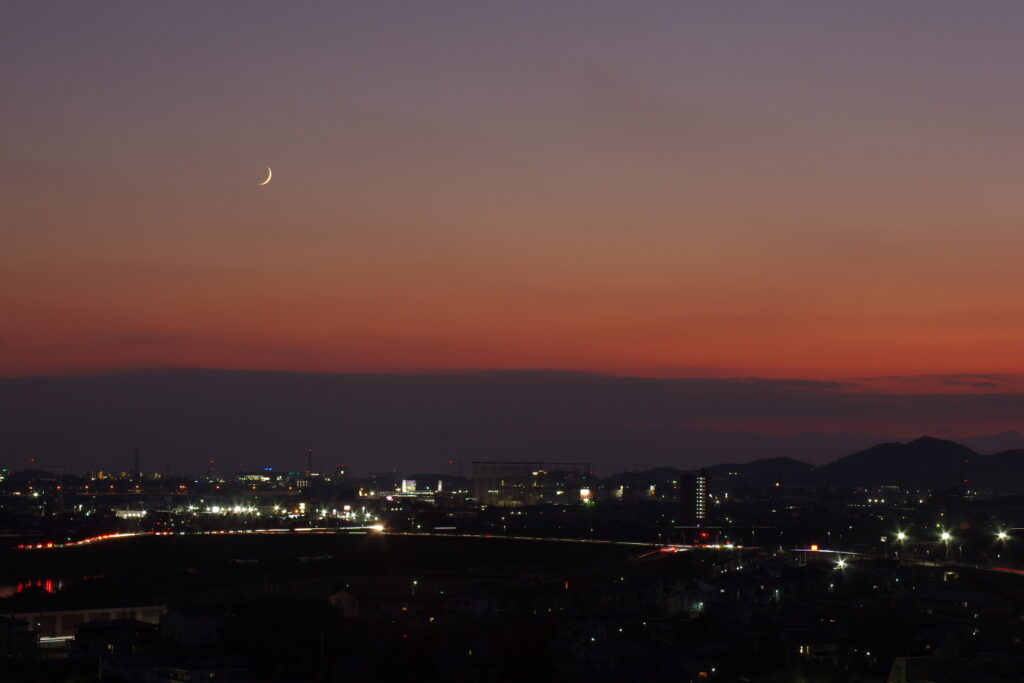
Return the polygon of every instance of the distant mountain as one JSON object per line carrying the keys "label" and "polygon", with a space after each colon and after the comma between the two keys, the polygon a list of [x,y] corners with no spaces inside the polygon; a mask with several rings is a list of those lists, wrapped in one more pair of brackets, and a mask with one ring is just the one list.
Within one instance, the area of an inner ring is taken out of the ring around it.
{"label": "distant mountain", "polygon": [[956,442],[927,437],[923,437],[908,443],[884,443],[839,459],[818,469],[816,477],[820,483],[849,486],[860,486],[886,484],[899,484],[921,488],[947,488],[959,484],[962,461],[975,459],[977,455],[974,451]]}
{"label": "distant mountain", "polygon": [[720,486],[729,489],[737,487],[762,487],[784,482],[787,485],[806,485],[816,483],[814,475],[816,469],[813,465],[786,457],[779,457],[758,460],[742,464],[728,464],[711,466],[707,469],[713,480],[721,482]]}
{"label": "distant mountain", "polygon": [[884,443],[853,453],[821,467],[786,458],[763,459],[743,464],[717,465],[707,468],[720,487],[731,488],[738,486],[765,487],[777,481],[789,485],[864,487],[899,485],[905,488],[940,490],[960,486],[961,476],[967,477],[969,488],[989,490],[1004,493],[1024,491],[1024,450],[1010,450],[992,454],[980,454],[957,442],[929,437],[923,437],[907,443],[894,442]]}
{"label": "distant mountain", "polygon": [[624,486],[628,488],[646,488],[651,485],[660,486],[668,482],[677,481],[684,470],[668,467],[660,467],[641,471],[626,471],[613,474],[604,478],[605,486],[615,487]]}
{"label": "distant mountain", "polygon": [[968,437],[956,437],[952,439],[966,446],[978,453],[996,453],[1014,450],[1024,450],[1024,434],[1014,431],[988,435],[980,435]]}
{"label": "distant mountain", "polygon": [[818,469],[815,476],[820,483],[859,486],[867,485],[898,484],[908,488],[941,489],[960,486],[962,476],[967,479],[969,488],[1006,492],[1024,491],[1024,450],[1011,450],[990,454],[980,454],[957,442],[926,437],[907,443],[886,443],[845,457]]}
{"label": "distant mountain", "polygon": [[1019,492],[1024,491],[1024,449],[1008,450],[988,455],[978,455],[969,462],[966,469],[966,476],[968,480],[968,485],[972,488],[988,489],[1001,492]]}
{"label": "distant mountain", "polygon": [[15,471],[8,474],[8,480],[13,483],[17,483],[22,484],[32,482],[33,480],[52,481],[57,480],[59,475],[52,472],[36,469],[26,469],[28,470]]}

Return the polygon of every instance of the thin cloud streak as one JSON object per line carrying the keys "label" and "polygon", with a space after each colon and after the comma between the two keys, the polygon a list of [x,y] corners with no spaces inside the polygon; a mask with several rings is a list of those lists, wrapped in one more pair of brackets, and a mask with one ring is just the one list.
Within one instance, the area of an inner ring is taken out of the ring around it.
{"label": "thin cloud streak", "polygon": [[665,464],[688,467],[781,454],[821,462],[886,439],[946,433],[964,437],[1024,430],[1024,393],[871,394],[851,392],[836,383],[775,380],[660,379],[559,372],[486,372],[445,375],[373,375],[197,370],[170,370],[58,378],[0,379],[0,435],[8,467],[33,457],[71,468],[104,461],[137,447],[159,454],[175,467],[197,467],[207,457],[223,457],[234,463],[282,463],[312,447],[333,462],[351,462],[363,467],[439,467],[449,459],[588,459],[606,469]]}

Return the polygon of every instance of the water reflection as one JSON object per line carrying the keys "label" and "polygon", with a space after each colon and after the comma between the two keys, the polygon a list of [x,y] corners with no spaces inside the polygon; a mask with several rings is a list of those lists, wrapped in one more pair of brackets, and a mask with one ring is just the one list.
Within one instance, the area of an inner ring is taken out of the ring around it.
{"label": "water reflection", "polygon": [[64,582],[60,579],[50,579],[48,578],[31,580],[14,584],[0,585],[0,599],[7,598],[33,588],[39,588],[48,593],[56,593],[64,588]]}

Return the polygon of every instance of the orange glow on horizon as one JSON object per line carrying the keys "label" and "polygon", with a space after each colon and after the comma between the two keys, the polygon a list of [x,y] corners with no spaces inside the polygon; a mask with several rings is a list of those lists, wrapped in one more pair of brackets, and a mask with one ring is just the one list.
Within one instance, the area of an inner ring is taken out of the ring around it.
{"label": "orange glow on horizon", "polygon": [[[201,3],[121,10],[75,2],[56,14],[44,4],[20,3],[2,25],[10,58],[4,65],[5,108],[12,113],[0,176],[5,193],[0,298],[0,377],[186,367],[335,372],[427,372],[484,369],[555,369],[657,377],[753,377],[831,380],[973,373],[1024,375],[1024,239],[1020,179],[1023,42],[1016,7],[1008,3],[903,5],[867,10],[856,3],[750,3],[740,12],[726,4],[656,3],[642,13],[624,4],[584,13],[556,4],[470,4],[448,12],[425,3],[412,12],[381,12],[371,3],[326,3],[298,13],[283,4],[256,11],[231,1],[214,14]],[[985,391],[984,385],[934,382],[936,392]],[[914,390],[897,380],[870,384],[893,394]]]}

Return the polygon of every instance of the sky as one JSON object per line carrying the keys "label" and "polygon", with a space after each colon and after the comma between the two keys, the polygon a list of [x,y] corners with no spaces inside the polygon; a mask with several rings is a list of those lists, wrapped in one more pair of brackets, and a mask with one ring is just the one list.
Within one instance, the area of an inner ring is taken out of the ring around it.
{"label": "sky", "polygon": [[355,373],[422,373],[492,369],[551,369],[653,377],[770,378],[871,382],[898,395],[908,381],[944,392],[985,392],[993,388],[955,377],[1000,376],[1001,386],[1019,390],[1024,369],[1024,191],[1024,89],[1024,3],[924,1],[574,2],[7,2],[0,23],[0,376],[62,375],[157,368],[213,368]]}

